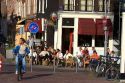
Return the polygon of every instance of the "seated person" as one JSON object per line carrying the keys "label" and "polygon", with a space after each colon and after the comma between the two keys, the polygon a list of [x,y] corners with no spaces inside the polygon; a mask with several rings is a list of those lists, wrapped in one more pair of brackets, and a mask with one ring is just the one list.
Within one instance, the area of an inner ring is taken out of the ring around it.
{"label": "seated person", "polygon": [[70,54],[68,50],[66,50],[66,55],[65,53],[64,58],[66,62],[65,61],[66,65],[64,66],[67,66],[67,64],[71,64],[69,65],[72,66],[74,65],[73,55],[71,53]]}
{"label": "seated person", "polygon": [[[30,61],[32,60],[32,64],[36,64],[36,60],[37,60],[37,54],[36,51],[33,49],[32,48],[30,49],[30,53],[28,54],[29,55]],[[33,51],[33,52],[32,51]],[[32,54],[33,53],[33,54]]]}
{"label": "seated person", "polygon": [[58,49],[57,50],[57,67],[60,63],[61,65],[64,59],[62,52]]}
{"label": "seated person", "polygon": [[39,56],[43,57],[44,60],[48,59],[48,57],[49,53],[45,47],[44,50],[40,52]]}
{"label": "seated person", "polygon": [[83,54],[83,50],[82,47],[79,47],[79,50],[77,52],[77,56],[76,54],[78,62],[78,66],[81,67],[82,65]]}
{"label": "seated person", "polygon": [[64,56],[65,61],[66,60],[70,57],[74,57],[73,56],[71,53],[70,54],[68,50],[66,50],[66,54]]}
{"label": "seated person", "polygon": [[96,51],[93,51],[93,53],[90,57],[90,63],[91,67],[92,65],[97,66],[98,64],[99,57]]}

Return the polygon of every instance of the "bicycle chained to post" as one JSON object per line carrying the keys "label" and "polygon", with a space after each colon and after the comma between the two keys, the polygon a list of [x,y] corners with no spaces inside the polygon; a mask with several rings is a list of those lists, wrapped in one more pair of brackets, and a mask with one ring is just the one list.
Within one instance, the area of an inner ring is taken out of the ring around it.
{"label": "bicycle chained to post", "polygon": [[107,79],[119,79],[120,69],[120,57],[119,56],[115,57],[109,57],[109,59],[106,63],[104,60],[104,58],[108,58],[104,56],[101,56],[101,60],[100,60],[98,65],[96,69],[97,76],[103,76]]}
{"label": "bicycle chained to post", "polygon": [[17,57],[15,57],[16,65],[16,72],[15,72],[17,75],[17,79],[20,80],[21,80],[23,75],[26,71],[26,65],[25,56],[29,54],[30,52],[27,44],[26,43],[25,39],[24,38],[20,38],[19,42],[19,46],[18,44],[13,50],[13,54]]}

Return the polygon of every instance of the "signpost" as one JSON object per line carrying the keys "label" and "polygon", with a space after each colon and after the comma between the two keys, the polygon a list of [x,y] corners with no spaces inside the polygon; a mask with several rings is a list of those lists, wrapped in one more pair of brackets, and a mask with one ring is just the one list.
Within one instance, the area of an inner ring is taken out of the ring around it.
{"label": "signpost", "polygon": [[[39,31],[39,27],[37,23],[33,22],[32,21],[29,25],[28,30],[29,28],[30,33],[34,34],[33,35],[33,38],[38,31]],[[32,71],[32,63],[33,51],[33,44],[32,47],[31,45],[32,49],[30,47],[31,51],[31,73]]]}
{"label": "signpost", "polygon": [[[57,40],[58,36],[57,31],[57,27],[58,23],[57,25],[58,21],[57,23],[58,17],[58,16],[54,11],[51,15],[51,18],[54,23],[54,30],[55,28],[54,37],[54,48],[57,49],[57,43],[58,41]],[[54,62],[53,66],[54,70],[53,68],[54,74],[56,72],[56,68],[55,61],[56,60],[54,56]]]}

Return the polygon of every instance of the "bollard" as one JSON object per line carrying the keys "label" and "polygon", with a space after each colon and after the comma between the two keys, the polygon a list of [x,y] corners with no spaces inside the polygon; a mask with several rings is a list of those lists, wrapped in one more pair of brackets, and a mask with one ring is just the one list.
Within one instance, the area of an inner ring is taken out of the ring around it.
{"label": "bollard", "polygon": [[54,61],[53,65],[54,71],[53,70],[54,74],[56,70],[55,65],[55,58],[54,56]]}
{"label": "bollard", "polygon": [[78,71],[78,62],[76,60],[76,74]]}

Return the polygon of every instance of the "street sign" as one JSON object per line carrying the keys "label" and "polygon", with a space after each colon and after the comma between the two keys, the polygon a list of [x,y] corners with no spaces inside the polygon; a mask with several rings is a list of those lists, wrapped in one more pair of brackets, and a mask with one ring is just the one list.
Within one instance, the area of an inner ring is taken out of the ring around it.
{"label": "street sign", "polygon": [[37,33],[39,31],[39,27],[37,23],[33,22],[30,23],[28,28],[31,33]]}

